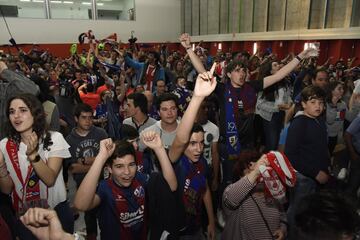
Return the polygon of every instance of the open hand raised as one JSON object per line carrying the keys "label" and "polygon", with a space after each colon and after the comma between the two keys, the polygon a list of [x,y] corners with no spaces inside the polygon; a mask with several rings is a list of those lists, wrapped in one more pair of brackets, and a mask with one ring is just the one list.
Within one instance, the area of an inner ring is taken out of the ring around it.
{"label": "open hand raised", "polygon": [[191,42],[189,34],[185,33],[183,33],[179,38],[180,41],[182,46],[187,49],[188,48],[192,47],[191,46]]}
{"label": "open hand raised", "polygon": [[36,154],[37,150],[38,150],[38,146],[39,142],[38,141],[38,137],[36,133],[37,132],[32,132],[31,134],[24,139],[23,140],[26,146],[27,146],[26,155],[28,156]]}

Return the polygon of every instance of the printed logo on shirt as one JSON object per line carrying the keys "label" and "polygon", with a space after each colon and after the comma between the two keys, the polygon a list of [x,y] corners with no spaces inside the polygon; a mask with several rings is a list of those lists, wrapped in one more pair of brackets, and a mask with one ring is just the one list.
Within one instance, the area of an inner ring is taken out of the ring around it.
{"label": "printed logo on shirt", "polygon": [[186,191],[189,187],[190,183],[190,179],[186,179],[185,181],[184,192],[186,192]]}
{"label": "printed logo on shirt", "polygon": [[238,109],[240,110],[244,108],[244,105],[242,100],[239,100],[238,103]]}
{"label": "printed logo on shirt", "polygon": [[126,201],[126,199],[124,199],[121,195],[117,195],[115,198],[115,201]]}
{"label": "printed logo on shirt", "polygon": [[140,186],[136,188],[134,192],[134,194],[135,196],[141,198],[139,197],[143,197],[145,196],[145,192],[143,187],[141,186]]}
{"label": "printed logo on shirt", "polygon": [[99,142],[95,139],[86,139],[82,141],[81,141],[75,151],[76,158],[83,157],[92,157],[96,156],[100,148]]}
{"label": "printed logo on shirt", "polygon": [[345,119],[345,115],[346,111],[344,108],[343,110],[337,111],[336,118],[335,120],[338,121],[343,121]]}
{"label": "printed logo on shirt", "polygon": [[120,213],[120,222],[126,227],[130,227],[138,223],[143,221],[144,213],[144,205],[142,205],[134,212],[126,212]]}
{"label": "printed logo on shirt", "polygon": [[142,173],[144,170],[144,166],[142,165],[137,165],[137,171]]}

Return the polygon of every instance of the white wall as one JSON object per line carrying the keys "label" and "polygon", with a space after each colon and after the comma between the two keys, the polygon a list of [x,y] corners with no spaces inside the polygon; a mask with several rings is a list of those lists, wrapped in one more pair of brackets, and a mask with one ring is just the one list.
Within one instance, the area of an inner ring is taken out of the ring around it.
{"label": "white wall", "polygon": [[[180,4],[181,0],[135,0],[135,10],[136,12],[135,21],[111,21],[99,20],[95,21],[91,20],[59,20],[51,19],[47,20],[41,19],[32,19],[6,18],[13,36],[18,44],[25,43],[72,43],[76,42],[79,34],[91,29],[97,38],[103,38],[115,32],[121,40],[125,43],[130,36],[130,32],[134,30],[139,42],[166,42],[164,41],[176,42],[180,33],[180,15],[181,11]],[[8,44],[9,37],[5,25],[2,20],[0,23],[0,44]]]}

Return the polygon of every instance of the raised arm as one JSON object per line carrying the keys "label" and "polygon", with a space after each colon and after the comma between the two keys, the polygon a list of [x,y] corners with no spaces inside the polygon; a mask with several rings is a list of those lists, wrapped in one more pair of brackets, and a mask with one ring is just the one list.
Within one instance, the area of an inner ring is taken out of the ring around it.
{"label": "raised arm", "polygon": [[61,168],[62,164],[63,158],[59,157],[50,157],[46,162],[41,159],[38,153],[38,138],[35,132],[34,132],[26,138],[23,142],[27,145],[27,149],[26,153],[28,160],[31,164],[39,178],[44,182],[46,186],[51,187],[55,184],[57,178]]}
{"label": "raised arm", "polygon": [[317,55],[318,55],[318,50],[313,48],[308,48],[302,52],[296,57],[273,75],[268,76],[264,78],[264,85],[263,87],[264,89],[272,85],[286,77],[290,72],[294,70],[297,65],[299,64],[302,59],[306,59],[312,56]]}
{"label": "raised arm", "polygon": [[226,188],[224,192],[223,197],[224,206],[228,208],[229,209],[235,209],[239,207],[242,203],[246,196],[248,196],[249,192],[256,186],[257,182],[257,178],[259,177],[260,173],[259,169],[260,165],[268,165],[268,161],[267,160],[266,155],[263,155],[255,164],[254,162],[253,170],[249,173],[236,182],[230,185]]}
{"label": "raised arm", "polygon": [[94,50],[94,44],[92,43],[90,43],[89,49],[87,54],[86,63],[88,68],[91,69],[93,67],[93,63],[91,59],[92,54],[93,56]]}
{"label": "raised arm", "polygon": [[13,83],[18,89],[19,90],[26,93],[30,93],[36,95],[38,95],[40,91],[39,92],[39,87],[32,81],[28,78],[23,75],[19,74],[8,69],[8,68],[4,61],[0,61],[0,80],[6,80]]}
{"label": "raised arm", "polygon": [[214,63],[210,71],[211,72],[204,72],[198,75],[196,81],[193,95],[189,104],[179,125],[177,131],[175,139],[170,149],[169,153],[169,157],[172,162],[176,162],[183,152],[187,145],[190,138],[190,134],[199,108],[201,104],[205,97],[210,95],[214,90],[216,86],[216,80],[213,76],[216,64]]}
{"label": "raised arm", "polygon": [[144,63],[141,63],[135,60],[130,58],[126,53],[124,56],[125,62],[127,65],[137,70],[139,70],[144,67]]}
{"label": "raised arm", "polygon": [[333,58],[331,55],[324,63],[323,65],[317,67],[317,69],[319,69],[328,68],[328,67],[330,63],[330,62]]}
{"label": "raised arm", "polygon": [[126,95],[126,88],[125,83],[126,77],[125,73],[121,72],[119,77],[121,90],[120,94],[117,97],[117,98],[120,103],[123,102],[124,99]]}
{"label": "raised arm", "polygon": [[177,187],[177,181],[175,173],[170,161],[164,148],[160,137],[159,134],[153,131],[144,131],[141,135],[142,141],[145,145],[153,150],[158,158],[161,168],[163,175],[165,179],[169,185],[172,191],[176,191]]}
{"label": "raised arm", "polygon": [[100,141],[100,149],[98,154],[88,173],[86,175],[77,191],[75,196],[74,203],[75,208],[80,209],[78,210],[85,211],[91,209],[99,205],[101,201],[99,196],[96,195],[96,191],[98,180],[101,174],[104,165],[109,157],[111,156],[115,149],[115,145],[110,138]]}
{"label": "raised arm", "polygon": [[78,88],[77,90],[79,94],[83,93],[83,90],[86,88],[87,84],[85,83],[83,84],[79,87]]}
{"label": "raised arm", "polygon": [[185,33],[181,35],[179,39],[181,43],[181,45],[185,48],[188,55],[194,67],[198,73],[202,73],[206,71],[200,59],[199,58],[192,49],[191,45],[190,38],[189,34]]}

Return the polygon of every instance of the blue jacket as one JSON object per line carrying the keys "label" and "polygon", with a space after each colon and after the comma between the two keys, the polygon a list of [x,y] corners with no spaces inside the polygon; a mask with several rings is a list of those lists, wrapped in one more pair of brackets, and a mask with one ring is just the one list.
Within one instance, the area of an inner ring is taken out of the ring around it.
{"label": "blue jacket", "polygon": [[[144,83],[144,80],[148,63],[144,63],[136,61],[137,60],[132,59],[128,56],[126,56],[125,59],[125,63],[129,66],[135,69],[136,76],[137,82],[136,86],[137,85],[141,83]],[[155,75],[154,75],[152,92],[155,92],[156,88],[155,90],[156,82],[161,79],[164,80],[165,80],[165,73],[164,69],[160,66],[157,66],[155,71]]]}

